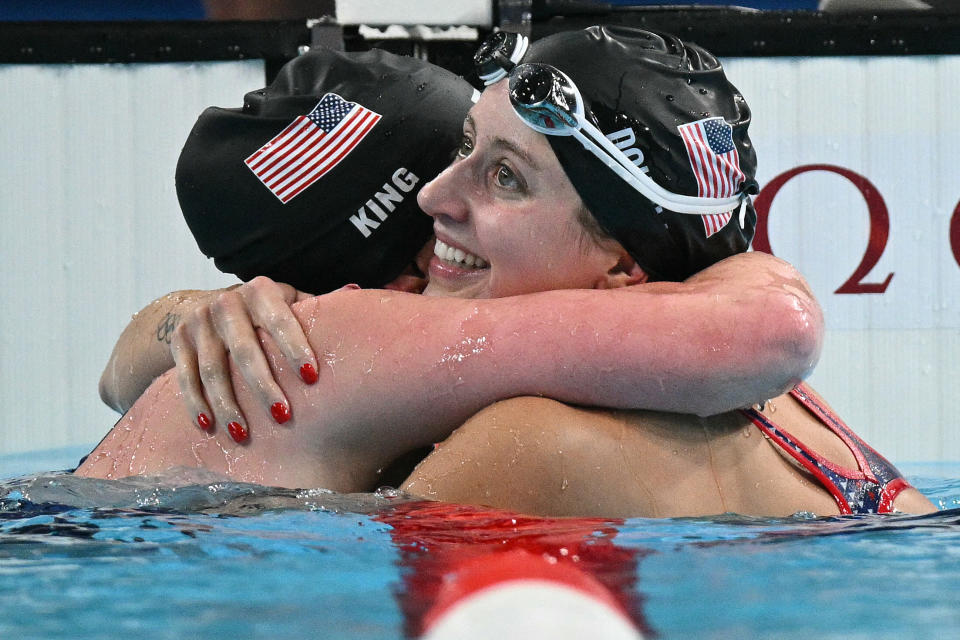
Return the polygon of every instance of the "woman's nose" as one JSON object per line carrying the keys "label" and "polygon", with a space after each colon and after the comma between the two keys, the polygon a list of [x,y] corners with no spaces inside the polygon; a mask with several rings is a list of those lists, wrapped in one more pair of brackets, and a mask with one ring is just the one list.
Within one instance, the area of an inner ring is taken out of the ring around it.
{"label": "woman's nose", "polygon": [[464,220],[468,213],[468,204],[464,196],[466,192],[466,185],[464,181],[464,166],[465,162],[461,160],[450,165],[434,179],[422,187],[417,196],[419,207],[427,214],[434,218],[443,216],[459,221]]}

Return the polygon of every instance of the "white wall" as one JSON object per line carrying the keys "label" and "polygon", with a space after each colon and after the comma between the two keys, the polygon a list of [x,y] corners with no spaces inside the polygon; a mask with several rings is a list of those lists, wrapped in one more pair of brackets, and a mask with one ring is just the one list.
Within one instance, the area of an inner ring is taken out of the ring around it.
{"label": "white wall", "polygon": [[[0,104],[0,148],[4,149],[0,198],[0,455],[96,442],[116,418],[97,398],[97,380],[116,337],[133,312],[155,297],[176,288],[221,286],[230,282],[200,255],[178,213],[172,175],[180,146],[200,109],[208,105],[239,106],[244,92],[264,84],[261,62],[206,64],[0,66],[0,83],[7,97]],[[769,238],[775,253],[795,263],[808,277],[826,311],[829,328],[825,353],[812,381],[857,431],[895,461],[960,460],[960,434],[950,411],[960,355],[960,269],[948,243],[950,218],[960,198],[960,133],[955,125],[960,99],[960,57],[737,59],[727,62],[729,74],[747,97],[754,111],[753,139],[759,151],[761,184],[798,165],[827,163],[854,171],[872,181],[888,205],[890,238],[867,282],[895,274],[884,294],[841,295],[833,293],[858,265],[868,244],[869,216],[861,195],[846,179],[828,172],[807,173],[787,183],[771,205]]]}
{"label": "white wall", "polygon": [[179,213],[174,186],[174,170],[179,150],[199,112],[208,105],[241,106],[244,92],[264,85],[263,61],[223,63],[116,65],[0,65],[0,84],[5,90],[0,106],[0,147],[3,159],[0,174],[0,431],[0,455],[97,442],[117,417],[98,400],[97,381],[113,344],[132,313],[157,296],[176,288],[212,288],[236,281],[221,274],[199,253]]}
{"label": "white wall", "polygon": [[825,351],[811,382],[857,432],[894,461],[960,460],[960,420],[952,413],[960,356],[960,245],[955,256],[950,243],[950,221],[960,201],[960,129],[955,124],[960,111],[960,56],[923,57],[735,59],[727,61],[728,74],[747,99],[755,115],[750,134],[758,150],[760,183],[765,186],[777,175],[801,165],[828,164],[850,170],[869,180],[885,203],[889,219],[889,237],[878,261],[863,281],[875,284],[894,274],[883,294],[838,294],[834,292],[855,272],[867,249],[871,227],[868,206],[858,189],[846,177],[828,171],[807,172],[785,183],[771,204],[769,239],[774,254],[793,262],[807,276],[825,311],[828,329]]}

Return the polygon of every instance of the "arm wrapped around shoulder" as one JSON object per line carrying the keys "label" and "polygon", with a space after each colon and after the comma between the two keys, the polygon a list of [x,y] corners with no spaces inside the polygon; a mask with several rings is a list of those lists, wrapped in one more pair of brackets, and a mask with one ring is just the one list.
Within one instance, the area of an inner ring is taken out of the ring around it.
{"label": "arm wrapped around shoulder", "polygon": [[562,290],[486,300],[436,298],[379,290],[337,292],[298,303],[294,308],[320,361],[320,391],[328,395],[323,403],[323,439],[350,443],[348,448],[405,450],[442,440],[474,412],[496,401],[519,396],[543,396],[563,402],[613,408],[658,410],[707,416],[743,407],[780,395],[809,374],[818,360],[823,337],[822,312],[805,281],[790,265],[767,254],[734,255],[682,283],[662,282],[608,290]]}

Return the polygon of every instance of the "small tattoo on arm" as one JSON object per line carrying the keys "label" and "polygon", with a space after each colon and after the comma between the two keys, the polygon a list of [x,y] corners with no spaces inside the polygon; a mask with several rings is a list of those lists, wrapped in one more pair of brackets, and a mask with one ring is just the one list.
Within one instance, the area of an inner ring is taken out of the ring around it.
{"label": "small tattoo on arm", "polygon": [[167,344],[171,344],[172,335],[180,320],[180,315],[168,312],[158,325],[156,335],[158,342],[164,342]]}

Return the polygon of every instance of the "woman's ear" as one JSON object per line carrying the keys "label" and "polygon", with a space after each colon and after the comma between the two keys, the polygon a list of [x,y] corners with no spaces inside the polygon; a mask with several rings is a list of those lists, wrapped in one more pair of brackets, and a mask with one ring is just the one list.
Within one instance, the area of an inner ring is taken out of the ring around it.
{"label": "woman's ear", "polygon": [[644,283],[649,280],[649,275],[637,263],[631,255],[622,249],[616,263],[597,284],[597,288],[606,289],[619,288]]}

